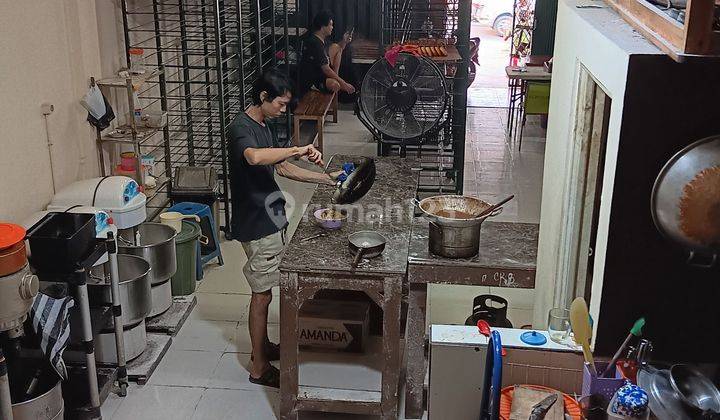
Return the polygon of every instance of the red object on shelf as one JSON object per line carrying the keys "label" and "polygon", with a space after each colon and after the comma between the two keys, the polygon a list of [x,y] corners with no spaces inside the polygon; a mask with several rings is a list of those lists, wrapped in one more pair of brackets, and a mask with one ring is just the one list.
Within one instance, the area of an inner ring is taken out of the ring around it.
{"label": "red object on shelf", "polygon": [[483,320],[478,320],[477,325],[479,332],[483,335],[487,337],[490,337],[491,332],[489,323],[487,321]]}
{"label": "red object on shelf", "polygon": [[618,372],[620,372],[621,376],[635,384],[637,383],[637,378],[638,368],[636,360],[628,360],[622,359],[616,362],[616,368]]}

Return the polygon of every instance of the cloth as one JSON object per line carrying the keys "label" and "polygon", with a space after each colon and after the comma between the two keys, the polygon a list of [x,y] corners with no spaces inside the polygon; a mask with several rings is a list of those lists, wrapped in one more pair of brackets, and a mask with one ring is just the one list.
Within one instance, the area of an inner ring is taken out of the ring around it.
{"label": "cloth", "polygon": [[253,241],[267,236],[284,229],[287,225],[285,206],[286,201],[274,177],[274,165],[250,165],[244,157],[244,151],[248,148],[258,148],[287,147],[287,144],[280,144],[268,125],[261,125],[244,113],[240,113],[231,124],[229,128],[229,160],[232,208],[231,221],[233,238],[241,242]]}
{"label": "cloth", "polygon": [[88,111],[87,121],[98,129],[102,130],[110,126],[110,122],[114,120],[115,116],[112,108],[100,90],[97,86],[92,86],[81,101],[81,103]]}
{"label": "cloth", "polygon": [[40,337],[41,343],[40,347],[42,351],[49,359],[51,364],[60,377],[64,379],[68,378],[67,370],[63,360],[62,355],[69,342],[70,336],[69,316],[70,310],[74,305],[74,301],[72,297],[65,297],[56,299],[42,293],[40,293],[35,297],[30,314],[33,328],[36,334]]}
{"label": "cloth", "polygon": [[301,54],[299,66],[299,83],[300,95],[304,95],[308,91],[314,87],[319,90],[326,89],[325,83],[326,77],[323,72],[322,67],[329,64],[329,59],[326,46],[324,42],[312,33],[308,33],[301,41]]}
{"label": "cloth", "polygon": [[253,241],[245,242],[241,242],[247,256],[248,260],[243,268],[243,272],[253,293],[260,293],[268,291],[273,287],[278,286],[280,277],[279,266],[283,254],[285,249],[286,239],[286,229]]}

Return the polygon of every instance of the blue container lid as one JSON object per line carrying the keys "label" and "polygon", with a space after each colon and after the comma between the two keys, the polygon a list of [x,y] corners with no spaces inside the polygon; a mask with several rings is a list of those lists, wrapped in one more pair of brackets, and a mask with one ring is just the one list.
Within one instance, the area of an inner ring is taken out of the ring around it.
{"label": "blue container lid", "polygon": [[521,341],[529,345],[538,346],[545,344],[547,342],[547,338],[542,334],[536,331],[528,331],[521,334]]}

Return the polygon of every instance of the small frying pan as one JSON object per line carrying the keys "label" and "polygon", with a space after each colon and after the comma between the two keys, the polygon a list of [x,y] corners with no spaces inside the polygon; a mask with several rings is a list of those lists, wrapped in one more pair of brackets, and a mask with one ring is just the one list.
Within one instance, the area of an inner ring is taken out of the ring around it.
{"label": "small frying pan", "polygon": [[382,235],[373,231],[359,231],[348,236],[350,250],[355,256],[351,267],[357,267],[362,258],[372,258],[381,255],[386,245],[386,238]]}

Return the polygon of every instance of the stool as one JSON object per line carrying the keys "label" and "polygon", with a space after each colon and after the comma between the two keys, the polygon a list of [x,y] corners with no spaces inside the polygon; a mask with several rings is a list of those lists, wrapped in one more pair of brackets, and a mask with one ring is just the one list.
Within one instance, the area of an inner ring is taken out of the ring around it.
{"label": "stool", "polygon": [[208,245],[203,245],[198,243],[199,250],[198,255],[198,263],[196,268],[198,281],[203,278],[203,266],[210,261],[217,257],[219,266],[224,264],[219,241],[216,234],[216,227],[212,212],[209,206],[204,204],[189,202],[181,202],[170,207],[168,211],[173,211],[188,215],[196,215],[200,217],[200,223],[202,234],[208,238]]}

